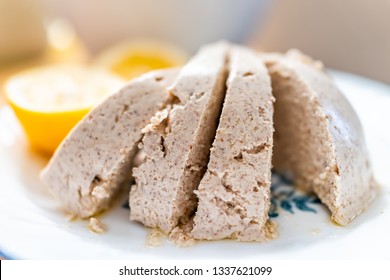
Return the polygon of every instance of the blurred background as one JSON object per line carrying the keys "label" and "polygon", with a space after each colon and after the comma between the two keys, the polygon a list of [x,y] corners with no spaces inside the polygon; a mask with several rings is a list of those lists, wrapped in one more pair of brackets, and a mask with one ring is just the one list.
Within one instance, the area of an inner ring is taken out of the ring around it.
{"label": "blurred background", "polygon": [[333,68],[358,74],[388,83],[390,83],[390,0],[275,0],[269,10],[265,21],[252,35],[251,41],[253,46],[270,50],[284,51],[292,47],[298,48],[312,56],[323,61],[327,67]]}
{"label": "blurred background", "polygon": [[[283,52],[291,48],[297,48],[311,56],[324,62],[327,67],[358,74],[390,84],[390,0],[196,0],[38,0],[0,0],[0,105],[4,100],[4,95],[15,110],[22,107],[25,118],[32,119],[26,112],[29,102],[40,104],[27,110],[34,111],[37,107],[45,109],[44,98],[34,99],[30,93],[29,99],[23,98],[25,89],[38,88],[41,93],[61,96],[58,100],[63,100],[63,92],[67,92],[66,100],[70,100],[69,87],[78,94],[78,88],[85,88],[84,83],[72,78],[73,87],[47,86],[44,79],[39,76],[42,69],[14,82],[12,87],[7,87],[7,82],[21,71],[60,64],[75,64],[85,67],[100,67],[126,81],[152,69],[182,65],[201,45],[222,39],[251,46],[258,50]],[[58,76],[65,75],[70,71],[55,69],[50,71]],[[52,102],[48,107],[53,113],[60,108]],[[33,130],[45,124],[35,122]],[[60,78],[50,76],[53,82]]]}
{"label": "blurred background", "polygon": [[[0,67],[5,67],[42,54],[47,48],[47,41],[55,45],[66,45],[68,38],[52,38],[55,27],[49,25],[56,19],[65,19],[73,30],[62,30],[63,33],[74,31],[81,49],[70,60],[78,61],[91,59],[104,50],[125,40],[145,39],[164,40],[191,54],[202,44],[222,39],[250,45],[255,48],[270,51],[284,51],[290,48],[298,48],[312,56],[323,61],[329,67],[356,73],[390,83],[390,0],[268,0],[159,0],[23,0],[0,0]],[[69,26],[56,26],[65,29]],[[58,37],[69,35],[61,33]]]}

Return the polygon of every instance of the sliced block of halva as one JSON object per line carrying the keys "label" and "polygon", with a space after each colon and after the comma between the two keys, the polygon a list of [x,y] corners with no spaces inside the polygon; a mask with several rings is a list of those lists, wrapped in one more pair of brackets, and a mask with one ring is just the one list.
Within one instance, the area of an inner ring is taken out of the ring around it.
{"label": "sliced block of halva", "polygon": [[138,148],[137,146],[142,137],[142,129],[147,125],[154,114],[163,107],[168,98],[166,87],[171,85],[178,73],[178,69],[152,72],[132,81],[117,93],[112,95],[94,109],[82,120],[78,123],[61,144],[41,174],[41,179],[50,189],[53,194],[67,211],[79,217],[89,217],[109,207],[110,202],[115,194],[124,184],[129,183],[131,176],[131,162]]}
{"label": "sliced block of halva", "polygon": [[136,183],[130,191],[130,219],[141,222],[148,227],[156,227],[168,234],[179,222],[185,222],[195,210],[197,203],[196,197],[193,192],[198,185],[206,169],[212,142],[214,138],[224,96],[226,75],[225,64],[228,46],[220,42],[219,44],[203,47],[182,69],[171,91],[174,101],[171,107],[159,112],[145,130],[146,133],[142,141],[142,146],[146,156],[145,162],[133,170]]}
{"label": "sliced block of halva", "polygon": [[244,48],[234,47],[231,52],[230,57],[229,76],[227,82],[227,91],[217,132],[212,146],[208,168],[196,192],[199,201],[191,234],[193,238],[198,239],[215,240],[229,238],[244,241],[265,241],[273,237],[275,233],[272,225],[268,221],[268,213],[270,206],[271,164],[273,140],[273,101],[270,78],[264,64],[253,51]]}
{"label": "sliced block of halva", "polygon": [[296,186],[307,191],[313,191],[330,210],[334,221],[341,225],[346,225],[368,206],[376,194],[376,185],[370,165],[362,128],[358,118],[350,104],[327,74],[323,71],[321,63],[312,60],[296,51],[291,51],[285,56],[275,55],[269,59],[268,65],[272,80],[273,92],[276,99],[275,106],[275,127],[274,164],[276,170],[292,172]]}

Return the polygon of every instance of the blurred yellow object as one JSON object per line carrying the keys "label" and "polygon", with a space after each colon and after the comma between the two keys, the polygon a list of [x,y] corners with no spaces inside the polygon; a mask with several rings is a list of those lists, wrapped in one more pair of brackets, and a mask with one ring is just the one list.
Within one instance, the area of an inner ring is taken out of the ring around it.
{"label": "blurred yellow object", "polygon": [[18,60],[11,64],[9,63],[2,65],[0,63],[0,106],[2,102],[2,94],[5,81],[11,76],[23,70],[38,66],[63,63],[75,64],[76,63],[86,63],[89,58],[89,54],[87,50],[76,35],[72,25],[65,20],[61,19],[55,19],[48,24],[46,29],[47,41],[47,45],[45,50],[42,54],[22,60]]}
{"label": "blurred yellow object", "polygon": [[152,70],[174,67],[183,65],[188,59],[188,54],[181,49],[165,42],[152,40],[134,40],[132,41],[127,41],[114,46],[104,51],[96,58],[95,63],[96,65],[104,67],[110,70],[126,79],[130,79]]}
{"label": "blurred yellow object", "polygon": [[125,80],[109,72],[99,69],[74,65],[56,65],[58,66],[42,67],[28,70],[14,76],[7,82],[5,88],[7,101],[11,106],[24,129],[32,147],[38,151],[50,154],[56,149],[59,144],[76,123],[94,106],[123,86]]}
{"label": "blurred yellow object", "polygon": [[90,57],[89,53],[86,48],[81,41],[77,36],[75,31],[72,25],[67,21],[63,19],[56,19],[51,21],[47,28],[48,48],[45,56],[43,59],[45,64],[56,63],[86,63]]}

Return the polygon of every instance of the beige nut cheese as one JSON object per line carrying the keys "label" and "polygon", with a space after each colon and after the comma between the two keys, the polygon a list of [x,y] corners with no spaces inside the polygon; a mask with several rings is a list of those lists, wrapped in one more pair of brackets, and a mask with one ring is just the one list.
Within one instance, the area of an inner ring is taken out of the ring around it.
{"label": "beige nut cheese", "polygon": [[214,137],[225,92],[224,85],[226,77],[225,64],[227,53],[227,46],[221,43],[204,47],[183,67],[171,90],[174,102],[170,108],[158,113],[150,125],[145,129],[146,133],[142,141],[142,146],[146,155],[146,161],[133,171],[136,183],[130,191],[130,219],[141,222],[148,227],[157,227],[167,234],[180,222],[185,222],[196,209],[197,201],[193,192],[197,187],[205,171],[209,157],[210,149]]}
{"label": "beige nut cheese", "polygon": [[141,130],[150,120],[157,110],[162,108],[168,97],[166,87],[171,85],[179,70],[165,70],[152,72],[132,81],[117,93],[109,97],[94,109],[82,120],[78,123],[61,144],[41,174],[41,179],[49,188],[53,194],[68,212],[83,218],[88,217],[108,208],[116,192],[124,185],[129,183],[131,176],[131,163],[137,150],[137,146],[142,136]]}
{"label": "beige nut cheese", "polygon": [[194,221],[194,227],[191,233],[192,237],[199,239],[215,240],[228,238],[237,239],[241,241],[267,241],[274,233],[271,225],[267,223],[270,205],[271,165],[273,138],[273,99],[270,78],[263,62],[256,54],[249,49],[233,47],[229,56],[230,63],[227,84],[227,91],[217,132],[212,148],[207,171],[196,192],[199,202]]}
{"label": "beige nut cheese", "polygon": [[295,186],[307,191],[313,191],[330,210],[334,221],[341,225],[346,225],[368,206],[376,194],[376,185],[368,157],[362,127],[356,114],[348,101],[337,88],[329,76],[323,71],[321,63],[312,60],[296,51],[291,51],[285,56],[273,56],[267,61],[272,80],[273,93],[276,99],[275,106],[275,116],[274,157],[273,161],[276,170],[290,172],[294,175]]}

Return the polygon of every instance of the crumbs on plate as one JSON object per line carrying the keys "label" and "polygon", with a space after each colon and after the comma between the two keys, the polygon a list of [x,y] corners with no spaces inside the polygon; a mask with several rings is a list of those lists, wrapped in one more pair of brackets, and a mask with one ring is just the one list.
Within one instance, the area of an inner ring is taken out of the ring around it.
{"label": "crumbs on plate", "polygon": [[98,219],[93,217],[91,217],[89,221],[89,223],[88,227],[91,232],[95,233],[99,233],[99,234],[103,233],[107,231],[107,226],[102,222]]}

